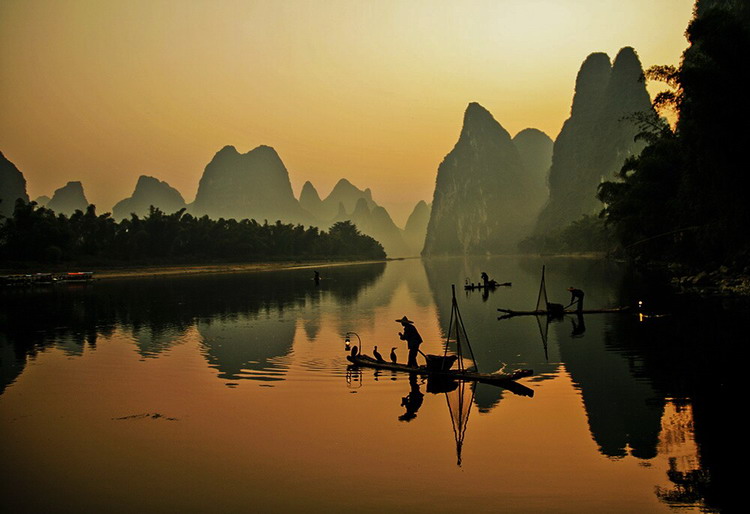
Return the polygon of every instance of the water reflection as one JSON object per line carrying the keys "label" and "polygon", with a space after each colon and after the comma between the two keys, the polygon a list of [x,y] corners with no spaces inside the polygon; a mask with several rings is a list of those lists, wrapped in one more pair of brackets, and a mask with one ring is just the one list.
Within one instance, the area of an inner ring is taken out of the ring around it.
{"label": "water reflection", "polygon": [[[111,336],[118,329],[130,334],[141,358],[156,358],[180,342],[189,329],[196,326],[203,339],[203,350],[209,365],[217,369],[222,379],[252,378],[278,379],[278,367],[272,360],[288,354],[292,346],[296,317],[284,313],[301,307],[316,306],[328,299],[341,308],[356,302],[363,290],[379,280],[385,269],[385,262],[328,269],[318,285],[307,270],[256,273],[106,280],[84,285],[61,284],[43,288],[5,288],[0,291],[0,393],[21,374],[29,357],[54,346],[73,358],[82,356],[87,348],[95,349],[98,338]],[[243,373],[244,369],[270,371],[265,377]],[[316,319],[308,319],[307,330],[314,335]]]}
{"label": "water reflection", "polygon": [[[501,281],[512,281],[512,287],[498,287],[484,298],[477,292],[457,295],[480,372],[532,367],[537,377],[524,381],[542,401],[564,380],[576,406],[565,414],[567,420],[580,417],[587,449],[596,445],[597,470],[604,455],[622,469],[634,461],[650,467],[667,461],[658,488],[652,481],[647,494],[669,505],[688,504],[720,508],[731,496],[728,462],[741,440],[726,436],[726,417],[738,403],[728,381],[735,372],[726,365],[737,360],[728,351],[744,339],[750,308],[672,296],[647,279],[612,263],[577,259],[468,258],[420,260],[321,269],[317,284],[312,270],[99,282],[85,286],[1,290],[0,298],[0,401],[14,396],[12,384],[23,374],[27,361],[51,348],[79,364],[114,340],[128,348],[144,368],[169,355],[192,353],[210,381],[262,380],[275,386],[262,392],[285,395],[278,404],[296,403],[296,409],[268,410],[287,426],[306,426],[325,417],[350,416],[355,406],[341,403],[334,392],[312,381],[327,377],[348,400],[355,400],[369,424],[383,422],[376,430],[397,441],[431,436],[419,431],[434,421],[452,423],[459,462],[473,435],[467,429],[470,410],[475,441],[510,420],[502,415],[518,407],[504,389],[484,384],[461,388],[461,383],[441,384],[391,372],[365,372],[345,367],[339,336],[353,329],[366,336],[366,345],[377,344],[386,351],[398,341],[394,318],[417,311],[420,330],[428,343],[444,339],[450,320],[452,283],[460,287],[467,276],[478,277],[483,271]],[[587,306],[634,305],[640,299],[653,313],[670,312],[672,316],[639,318],[634,314],[569,315],[561,319],[519,317],[497,321],[497,307],[531,310],[538,295],[541,264],[546,264],[549,301],[567,303],[571,284],[585,290]],[[269,400],[247,394],[246,382],[230,393],[246,394],[250,404]],[[543,411],[526,410],[535,419],[519,431],[553,414]],[[316,456],[335,463],[333,445]],[[339,419],[317,432],[325,439]],[[439,404],[443,419],[435,419],[430,408]],[[319,413],[306,403],[331,404]],[[378,380],[377,387],[362,388],[370,376]],[[448,414],[435,399],[445,395]],[[361,430],[370,428],[346,418]],[[416,449],[415,458],[430,458]],[[304,396],[314,390],[315,402]],[[492,464],[484,461],[472,463],[482,467]],[[132,412],[155,412],[151,407]],[[378,405],[379,394],[389,396]],[[402,432],[388,432],[396,425]]]}

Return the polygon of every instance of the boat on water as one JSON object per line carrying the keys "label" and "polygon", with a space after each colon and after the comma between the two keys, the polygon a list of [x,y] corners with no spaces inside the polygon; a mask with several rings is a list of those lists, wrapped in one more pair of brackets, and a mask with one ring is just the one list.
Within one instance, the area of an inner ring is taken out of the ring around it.
{"label": "boat on water", "polygon": [[76,283],[88,282],[94,280],[94,273],[89,271],[83,272],[51,273],[17,274],[0,276],[0,286],[24,286],[49,285],[63,282],[67,283],[71,282]]}
{"label": "boat on water", "polygon": [[621,306],[609,308],[587,309],[571,309],[564,307],[560,304],[550,303],[547,296],[545,274],[545,266],[542,266],[541,281],[536,305],[534,310],[516,310],[501,308],[496,310],[505,314],[497,318],[498,320],[507,319],[516,316],[538,316],[561,317],[565,315],[592,314],[613,313],[619,313],[631,310],[629,306]]}
{"label": "boat on water", "polygon": [[503,319],[516,316],[539,316],[550,315],[555,316],[559,314],[588,314],[611,313],[619,313],[629,311],[631,307],[625,306],[619,306],[621,307],[594,309],[584,309],[579,311],[574,309],[552,310],[541,309],[526,311],[521,311],[499,308],[497,310],[504,313]]}
{"label": "boat on water", "polygon": [[[522,369],[509,372],[483,373],[479,371],[458,307],[455,294],[455,286],[453,286],[452,309],[444,355],[428,355],[422,354],[427,362],[426,365],[414,367],[396,362],[391,362],[371,357],[360,353],[362,343],[360,338],[359,346],[350,347],[349,335],[354,333],[347,333],[346,347],[351,352],[346,359],[355,366],[362,366],[436,377],[443,379],[477,382],[501,386],[512,391],[525,396],[533,396],[533,390],[515,383],[516,380],[533,375],[533,371],[529,369]],[[449,343],[455,343],[456,355],[448,355]],[[473,363],[468,367],[464,365],[464,354]]]}
{"label": "boat on water", "polygon": [[[357,354],[347,356],[347,360],[356,366],[360,366],[419,374],[427,376],[432,375],[454,379],[499,385],[504,385],[524,377],[533,376],[533,371],[529,369],[523,369],[515,370],[509,373],[482,373],[468,369],[442,369],[439,367],[419,366],[415,368],[404,364],[385,361],[378,361],[370,356]],[[431,355],[428,357],[440,357]]]}

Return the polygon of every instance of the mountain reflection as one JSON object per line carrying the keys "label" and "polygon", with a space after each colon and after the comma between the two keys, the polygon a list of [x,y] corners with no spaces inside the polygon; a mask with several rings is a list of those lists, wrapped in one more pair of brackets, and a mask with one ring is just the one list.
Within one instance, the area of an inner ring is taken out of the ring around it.
{"label": "mountain reflection", "polygon": [[203,346],[209,365],[219,370],[221,378],[238,378],[242,369],[263,369],[271,359],[288,354],[292,344],[296,319],[285,314],[290,307],[316,305],[329,296],[337,305],[344,306],[356,302],[362,290],[375,282],[384,274],[385,262],[328,268],[321,272],[323,279],[316,286],[311,269],[269,272],[103,280],[96,283],[27,288],[4,288],[0,293],[0,393],[21,374],[29,357],[50,347],[58,348],[70,356],[82,356],[87,347],[94,348],[99,337],[110,337],[117,329],[130,334],[141,358],[154,358],[173,347],[195,325],[204,339]]}

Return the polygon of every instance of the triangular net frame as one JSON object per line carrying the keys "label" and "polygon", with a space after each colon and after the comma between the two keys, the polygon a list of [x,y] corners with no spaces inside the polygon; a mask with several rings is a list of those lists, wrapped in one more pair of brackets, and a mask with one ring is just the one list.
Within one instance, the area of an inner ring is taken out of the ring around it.
{"label": "triangular net frame", "polygon": [[[455,341],[458,371],[462,371],[471,370],[478,371],[476,360],[460,313],[456,299],[455,290],[455,285],[452,285],[452,305],[448,331],[445,344],[444,357],[448,356],[447,355],[451,340]],[[465,351],[464,346],[468,349],[468,355],[471,359],[473,365],[466,369],[463,360]]]}
{"label": "triangular net frame", "polygon": [[[546,288],[545,271],[545,267],[543,264],[542,270],[542,274],[538,296],[536,304],[535,310],[539,311],[540,310],[547,310],[548,299],[547,294]],[[540,302],[545,301],[540,309]]]}
{"label": "triangular net frame", "polygon": [[[455,390],[445,393],[448,406],[451,416],[452,426],[456,443],[457,466],[462,466],[462,448],[471,408],[474,398],[475,384],[458,379],[458,384]],[[458,306],[455,293],[455,285],[452,285],[452,304],[451,313],[445,346],[444,358],[446,356],[451,340],[455,341],[456,345],[457,364],[459,372],[471,369],[478,371],[476,361]],[[472,364],[468,369],[464,364],[464,356],[465,352],[464,345],[468,351]]]}

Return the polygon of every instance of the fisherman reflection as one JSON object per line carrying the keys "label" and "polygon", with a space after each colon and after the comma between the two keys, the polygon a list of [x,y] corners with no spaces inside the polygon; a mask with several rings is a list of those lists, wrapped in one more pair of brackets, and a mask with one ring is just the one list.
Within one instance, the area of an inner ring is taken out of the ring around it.
{"label": "fisherman reflection", "polygon": [[572,337],[577,338],[582,337],[586,330],[583,314],[578,312],[575,320],[571,318],[571,322],[573,327],[571,334]]}
{"label": "fisherman reflection", "polygon": [[406,396],[402,398],[401,406],[405,407],[406,412],[398,417],[399,420],[408,422],[415,418],[419,409],[423,402],[424,395],[420,390],[416,373],[409,373],[410,392]]}

